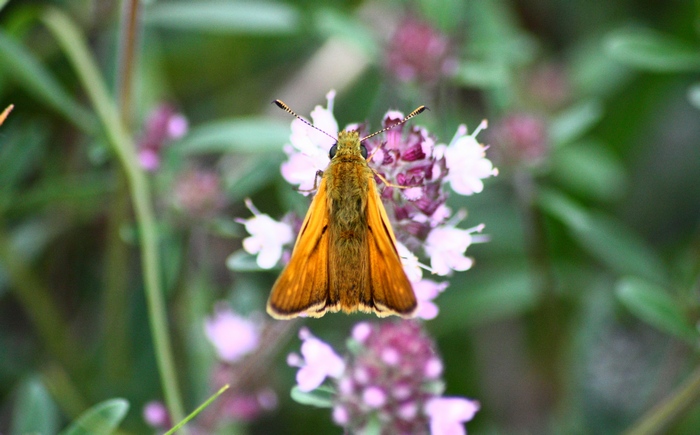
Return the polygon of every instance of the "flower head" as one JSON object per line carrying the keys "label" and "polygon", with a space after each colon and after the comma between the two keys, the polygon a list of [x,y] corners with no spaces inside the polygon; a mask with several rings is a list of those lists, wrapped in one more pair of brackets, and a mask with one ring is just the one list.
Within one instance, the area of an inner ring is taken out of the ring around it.
{"label": "flower head", "polygon": [[245,220],[238,220],[245,225],[246,230],[251,236],[244,239],[243,244],[244,249],[249,253],[257,256],[256,262],[260,268],[269,269],[275,266],[279,261],[282,256],[284,245],[290,243],[293,239],[293,235],[291,226],[284,222],[279,222],[272,219],[269,215],[260,213],[253,205],[251,201],[247,199],[246,204],[255,217]]}
{"label": "flower head", "polygon": [[260,326],[256,323],[234,313],[230,308],[220,305],[213,316],[205,320],[204,328],[206,336],[214,346],[219,357],[224,361],[231,363],[236,362],[245,355],[253,351],[259,345]]}
{"label": "flower head", "polygon": [[158,169],[160,165],[160,153],[163,148],[168,142],[181,137],[187,133],[188,127],[187,119],[180,113],[176,112],[172,106],[166,104],[162,104],[151,111],[148,117],[142,134],[137,143],[139,163],[143,169],[152,172]]}
{"label": "flower head", "polygon": [[491,141],[498,148],[506,163],[518,163],[535,164],[544,158],[549,150],[546,121],[541,117],[530,113],[520,112],[511,114],[498,121],[491,134]]}
{"label": "flower head", "polygon": [[387,47],[387,69],[400,80],[406,82],[417,81],[429,84],[436,82],[439,78],[452,72],[455,68],[456,62],[451,55],[450,39],[428,23],[409,16],[400,22]]}
{"label": "flower head", "polygon": [[[331,357],[326,356],[326,365],[317,364],[316,370],[324,376],[316,376],[315,382],[306,386],[304,391],[313,386],[318,387],[325,378],[328,366],[340,371],[333,374],[336,391],[334,398],[333,421],[353,433],[362,433],[371,425],[379,423],[381,434],[400,434],[427,433],[427,427],[453,430],[457,426],[463,430],[462,423],[470,419],[460,406],[471,401],[459,398],[443,398],[444,402],[439,402],[444,387],[440,378],[443,370],[442,362],[434,351],[434,344],[421,328],[419,323],[411,321],[401,321],[378,324],[358,323],[353,330],[350,348],[351,353],[345,364],[324,342],[320,348],[324,354],[330,351]],[[304,344],[315,339],[306,331]],[[440,403],[445,403],[446,410],[435,409]],[[445,435],[451,432],[432,432]]]}
{"label": "flower head", "polygon": [[182,174],[176,181],[174,189],[174,199],[175,207],[185,212],[190,216],[195,217],[209,217],[224,205],[224,197],[221,190],[221,184],[220,179],[217,173],[211,171],[200,169],[190,169]]}

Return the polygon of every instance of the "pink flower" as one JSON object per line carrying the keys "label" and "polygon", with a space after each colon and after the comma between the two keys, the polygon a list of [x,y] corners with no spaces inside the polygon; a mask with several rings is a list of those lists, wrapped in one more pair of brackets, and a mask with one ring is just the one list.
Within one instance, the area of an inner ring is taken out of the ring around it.
{"label": "pink flower", "polygon": [[463,254],[472,242],[472,232],[483,230],[483,224],[473,229],[467,230],[458,229],[452,226],[445,226],[434,228],[429,234],[426,240],[425,247],[425,252],[431,259],[431,267],[434,273],[443,276],[450,274],[452,270],[463,271],[469,269],[474,261]]}
{"label": "pink flower", "polygon": [[284,178],[291,184],[298,185],[300,190],[309,191],[314,187],[315,172],[326,169],[329,162],[328,151],[335,142],[329,135],[337,138],[338,130],[338,125],[332,113],[335,91],[330,91],[327,95],[327,108],[317,106],[311,113],[313,125],[326,132],[326,135],[310,127],[297,118],[292,123],[292,133],[290,137],[291,146],[287,146],[286,151],[290,159],[281,165],[281,172]]}
{"label": "pink flower", "polygon": [[291,226],[283,222],[274,221],[268,214],[262,214],[255,208],[250,200],[246,200],[246,204],[253,213],[255,217],[245,220],[238,220],[245,225],[246,230],[251,236],[243,240],[243,248],[249,253],[257,256],[256,262],[260,268],[269,269],[275,266],[279,261],[282,255],[284,245],[293,241],[293,235]]}
{"label": "pink flower", "polygon": [[446,289],[449,284],[448,282],[439,283],[428,279],[424,279],[413,283],[413,289],[418,301],[418,308],[416,314],[417,317],[426,320],[434,319],[438,314],[439,310],[437,306],[433,301],[440,293]]}
{"label": "pink flower", "polygon": [[297,373],[296,378],[299,389],[304,392],[309,392],[319,387],[327,377],[339,378],[345,369],[345,364],[342,358],[336,354],[332,348],[326,343],[313,336],[306,328],[302,328],[298,334],[303,341],[301,348],[301,353],[304,360],[294,353],[289,356],[288,361],[291,365],[301,367]]}
{"label": "pink flower", "polygon": [[154,428],[164,428],[170,426],[170,416],[164,404],[159,401],[150,401],[143,407],[143,417],[145,422],[150,426]]}
{"label": "pink flower", "polygon": [[486,122],[484,120],[471,135],[466,135],[466,126],[460,126],[457,135],[446,148],[442,148],[448,170],[447,180],[454,191],[462,195],[470,195],[481,192],[484,186],[482,179],[497,175],[498,171],[485,155],[486,147],[476,141],[476,136],[482,129],[486,128]]}
{"label": "pink flower", "polygon": [[174,107],[167,104],[161,104],[152,110],[149,114],[141,136],[137,142],[138,154],[138,160],[143,169],[152,172],[158,169],[160,165],[160,155],[163,148],[171,141],[179,138],[185,135],[188,129],[188,123],[186,118],[182,114],[175,111]]}
{"label": "pink flower", "polygon": [[425,406],[425,411],[430,419],[430,431],[431,435],[465,435],[466,433],[463,423],[471,420],[480,407],[479,402],[459,397],[438,397],[428,401]]}
{"label": "pink flower", "polygon": [[249,320],[238,315],[227,307],[220,305],[216,310],[214,316],[205,320],[205,333],[210,342],[213,344],[220,359],[227,362],[232,363],[237,361],[241,358],[255,349],[259,343],[260,330],[259,325]]}

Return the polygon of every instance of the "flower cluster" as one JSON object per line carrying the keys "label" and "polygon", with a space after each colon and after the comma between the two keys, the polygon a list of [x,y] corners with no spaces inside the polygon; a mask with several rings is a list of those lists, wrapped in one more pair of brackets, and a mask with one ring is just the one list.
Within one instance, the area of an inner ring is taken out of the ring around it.
{"label": "flower cluster", "polygon": [[451,54],[451,46],[449,38],[440,32],[428,23],[411,17],[402,20],[390,40],[386,52],[386,67],[395,77],[404,82],[418,81],[427,84],[433,84],[441,77],[452,73],[456,68],[457,62]]}
{"label": "flower cluster", "polygon": [[[400,125],[363,142],[368,151],[368,164],[379,176],[375,179],[380,187],[384,179],[405,188],[397,188],[387,185],[382,186],[381,196],[399,242],[398,249],[404,261],[404,267],[415,289],[427,290],[420,293],[416,290],[419,301],[419,316],[430,319],[437,314],[435,305],[430,301],[447,285],[422,279],[421,266],[415,253],[429,258],[431,271],[441,276],[469,269],[473,261],[464,255],[466,250],[477,239],[473,233],[482,231],[483,224],[467,230],[455,227],[464,216],[463,211],[454,215],[446,203],[448,192],[445,186],[449,185],[456,194],[469,195],[480,192],[484,188],[483,179],[497,175],[498,171],[485,156],[486,147],[476,140],[476,135],[486,126],[483,121],[470,135],[465,126],[460,126],[450,144],[438,144],[433,136],[423,127]],[[310,191],[314,185],[315,173],[328,167],[328,151],[333,144],[332,138],[295,119],[292,123],[291,143],[284,147],[289,159],[280,166],[283,177],[302,191]],[[256,256],[259,267],[268,268],[275,266],[283,255],[284,246],[293,240],[289,225],[272,220],[269,216],[254,211],[255,217],[242,221],[252,236],[244,240],[244,250]],[[332,136],[337,136],[339,126],[332,113],[335,94],[332,90],[327,96],[327,107],[317,106],[311,113],[312,125]],[[383,128],[395,125],[404,118],[403,112],[389,111],[383,119]],[[352,123],[345,130],[358,130],[361,136],[370,133],[366,125]]]}
{"label": "flower cluster", "polygon": [[333,421],[352,433],[413,434],[426,434],[430,428],[430,434],[465,434],[463,423],[472,419],[479,408],[479,402],[459,397],[441,397],[444,385],[441,379],[443,367],[440,359],[433,350],[434,344],[425,334],[418,323],[413,321],[398,321],[379,324],[360,323],[355,326],[348,344],[350,354],[344,359],[337,355],[330,346],[303,329],[300,333],[302,340],[302,356],[292,354],[289,358],[289,364],[300,367],[297,377],[299,391],[310,392],[322,385],[326,378],[332,378],[333,400]]}
{"label": "flower cluster", "polygon": [[182,114],[177,112],[172,106],[166,104],[162,104],[151,111],[148,117],[140,138],[137,143],[138,155],[139,162],[142,168],[150,172],[156,171],[160,167],[161,155],[162,149],[171,141],[179,138],[185,135],[188,129],[188,123],[186,118]]}

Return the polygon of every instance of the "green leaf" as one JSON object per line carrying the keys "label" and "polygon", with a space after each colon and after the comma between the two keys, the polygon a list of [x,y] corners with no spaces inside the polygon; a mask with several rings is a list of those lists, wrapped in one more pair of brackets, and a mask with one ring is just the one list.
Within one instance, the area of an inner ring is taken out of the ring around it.
{"label": "green leaf", "polygon": [[120,399],[112,399],[100,403],[87,410],[66,429],[60,435],[107,435],[113,433],[117,428],[126,415],[129,408],[128,400]]}
{"label": "green leaf", "polygon": [[483,89],[496,88],[506,86],[510,81],[510,74],[506,64],[493,61],[463,61],[459,66],[454,78],[457,83],[463,86]]}
{"label": "green leaf", "polygon": [[620,197],[626,186],[626,178],[624,169],[612,153],[598,142],[585,142],[557,149],[552,155],[552,175],[562,183],[578,193],[600,200],[612,200]]}
{"label": "green leaf", "polygon": [[697,344],[698,332],[693,326],[685,314],[680,304],[676,301],[661,287],[641,278],[633,276],[628,276],[617,282],[616,289],[616,295],[623,305],[639,318],[662,331],[669,333],[692,344]]}
{"label": "green leaf", "polygon": [[325,8],[314,14],[314,21],[320,33],[327,37],[333,36],[341,38],[356,46],[371,59],[376,61],[380,58],[381,48],[368,27],[366,22],[362,21],[355,15],[350,15],[346,13],[342,13],[334,9],[329,9]]}
{"label": "green leaf", "polygon": [[589,100],[578,104],[564,111],[551,121],[549,132],[550,138],[554,146],[559,146],[570,143],[584,134],[601,119],[603,112],[601,104],[596,100]]}
{"label": "green leaf", "polygon": [[[1,67],[11,73],[13,77],[40,101],[52,108],[85,132],[91,133],[95,132],[96,122],[94,115],[78,104],[61,86],[51,73],[39,61],[36,57],[21,44],[0,31],[0,63]],[[20,113],[31,110],[31,108],[17,106],[14,111]]]}
{"label": "green leaf", "polygon": [[147,25],[178,29],[211,33],[224,33],[285,34],[295,32],[299,29],[300,15],[297,9],[287,4],[262,1],[235,1],[231,2],[217,1],[208,1],[188,2],[180,1],[178,2],[159,2],[153,4],[145,10],[145,21]]}
{"label": "green leaf", "polygon": [[199,126],[191,130],[189,134],[172,146],[172,151],[187,154],[212,153],[254,153],[281,152],[284,144],[288,142],[291,130],[289,121],[275,121],[268,118],[248,118],[214,122]]}
{"label": "green leaf", "polygon": [[244,271],[248,272],[253,271],[264,271],[269,269],[264,269],[257,265],[256,256],[253,255],[243,250],[240,250],[233,253],[228,257],[226,261],[226,265],[229,270],[236,271]]}
{"label": "green leaf", "polygon": [[664,282],[666,278],[664,266],[652,249],[640,238],[633,232],[616,220],[603,214],[589,211],[562,193],[549,188],[539,193],[538,202],[542,209],[565,224],[571,231],[572,236],[592,255],[618,273],[636,275],[644,277],[657,282]]}
{"label": "green leaf", "polygon": [[700,71],[700,48],[691,46],[684,42],[648,29],[627,29],[616,31],[608,35],[604,41],[605,50],[610,57],[631,66],[652,71],[669,72]]}
{"label": "green leaf", "polygon": [[[250,158],[236,159],[231,168],[226,168],[224,181],[225,191],[228,197],[232,202],[236,202],[252,195],[271,182],[280,178],[280,165],[282,162],[282,155],[271,154],[267,155],[251,156]],[[291,185],[284,186],[291,190]]]}
{"label": "green leaf", "polygon": [[333,405],[333,399],[334,391],[329,388],[320,387],[312,391],[306,392],[301,391],[298,386],[294,386],[291,390],[291,398],[300,404],[309,405],[321,408],[331,408]]}
{"label": "green leaf", "polygon": [[483,273],[484,279],[475,282],[459,275],[454,277],[451,284],[437,300],[440,312],[436,322],[431,324],[431,328],[442,333],[446,330],[453,330],[462,329],[466,326],[478,325],[520,314],[534,307],[537,302],[537,293],[533,290],[529,273],[525,268],[510,265],[504,268],[509,273],[495,272],[493,274]]}
{"label": "green leaf", "polygon": [[18,396],[13,411],[12,422],[10,434],[24,435],[25,434],[52,434],[57,432],[59,419],[58,409],[40,380],[36,378],[31,378],[23,383],[19,389]]}
{"label": "green leaf", "polygon": [[1,197],[10,192],[14,186],[18,183],[33,170],[44,153],[48,131],[41,123],[33,122],[20,125],[18,128],[12,128],[2,131],[3,141],[0,147],[0,186],[3,186],[0,196]]}

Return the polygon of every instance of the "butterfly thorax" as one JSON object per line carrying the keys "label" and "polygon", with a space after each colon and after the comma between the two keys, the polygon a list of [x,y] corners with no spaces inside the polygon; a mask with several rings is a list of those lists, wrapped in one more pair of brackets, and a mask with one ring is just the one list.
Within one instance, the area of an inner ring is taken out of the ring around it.
{"label": "butterfly thorax", "polygon": [[366,219],[365,212],[367,201],[367,183],[371,181],[372,173],[361,153],[359,137],[356,131],[341,131],[338,138],[337,150],[324,174],[327,179],[328,189],[328,205],[331,217],[338,225],[340,232],[340,237],[344,239],[351,239],[357,237],[364,231]]}

